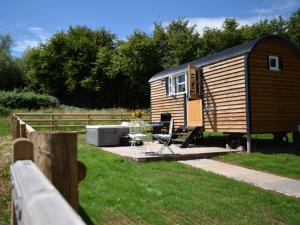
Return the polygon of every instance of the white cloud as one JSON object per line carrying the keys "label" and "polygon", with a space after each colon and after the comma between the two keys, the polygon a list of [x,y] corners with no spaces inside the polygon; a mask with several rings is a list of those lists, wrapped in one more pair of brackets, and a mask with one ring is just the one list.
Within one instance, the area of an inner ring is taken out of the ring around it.
{"label": "white cloud", "polygon": [[49,37],[49,35],[43,28],[37,27],[29,27],[29,29],[28,30],[32,32],[37,38],[39,40],[42,42],[46,41]]}
{"label": "white cloud", "polygon": [[[266,2],[269,7],[261,8],[257,8],[251,9],[247,12],[251,12],[252,16],[239,18],[235,18],[238,22],[240,26],[247,25],[251,25],[262,20],[267,19],[273,19],[281,15],[285,15],[289,11],[293,10],[298,7],[300,7],[300,0],[268,0],[264,2]],[[222,28],[224,21],[227,17],[211,17],[213,18],[205,17],[198,17],[196,18],[186,18],[189,22],[189,26],[196,26],[195,28],[198,33],[202,34],[204,29],[207,27],[212,28]],[[171,22],[164,22],[162,26],[166,26]],[[152,28],[153,30],[153,25]]]}
{"label": "white cloud", "polygon": [[[209,27],[210,28],[222,28],[224,21],[227,17],[215,17],[211,18],[205,17],[201,17],[197,18],[185,18],[189,21],[189,25],[191,26],[195,26],[196,31],[200,34],[202,34],[205,28]],[[233,18],[236,19],[240,26],[246,25],[250,25],[259,21],[263,19],[265,19],[268,17],[256,16],[258,17],[239,18]],[[171,22],[166,22],[162,24],[164,25],[162,26],[166,26]]]}
{"label": "white cloud", "polygon": [[17,41],[16,42],[14,46],[13,49],[14,52],[23,53],[26,49],[36,47],[39,45],[40,41],[32,39],[26,39]]}
{"label": "white cloud", "polygon": [[268,7],[262,8],[255,8],[251,10],[249,10],[253,13],[260,15],[275,15],[284,13],[295,8],[300,5],[298,0],[271,0],[273,1],[268,1],[269,5]]}
{"label": "white cloud", "polygon": [[62,31],[63,31],[63,27],[59,26],[57,28],[56,26],[56,31],[59,31],[57,32]]}
{"label": "white cloud", "polygon": [[45,30],[43,28],[39,27],[30,27],[27,29],[33,32],[42,32]]}
{"label": "white cloud", "polygon": [[39,27],[27,27],[27,25],[25,31],[26,29],[27,34],[20,39],[15,41],[15,46],[14,44],[13,50],[16,54],[17,55],[21,55],[26,49],[36,47],[41,43],[46,42],[50,36],[43,28]]}
{"label": "white cloud", "polygon": [[[188,18],[189,22],[189,25],[194,26],[196,26],[196,30],[201,34],[203,33],[203,31],[206,27],[213,28],[222,28],[222,26],[226,17],[207,18],[203,17],[204,18]],[[262,17],[251,17],[247,18],[235,18],[238,22],[240,26],[246,25],[250,25],[262,19]]]}
{"label": "white cloud", "polygon": [[188,18],[189,24],[189,25],[194,26],[196,26],[196,30],[200,33],[202,33],[202,32],[205,27],[216,28],[221,28],[223,23],[225,19],[225,17],[208,18],[202,17],[198,17],[200,18]]}

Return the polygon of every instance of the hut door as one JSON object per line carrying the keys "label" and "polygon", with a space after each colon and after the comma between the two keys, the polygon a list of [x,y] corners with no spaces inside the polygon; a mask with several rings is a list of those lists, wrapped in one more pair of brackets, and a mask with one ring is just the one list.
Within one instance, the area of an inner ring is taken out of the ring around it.
{"label": "hut door", "polygon": [[188,65],[188,89],[187,110],[187,125],[190,126],[202,126],[203,124],[202,100],[202,98],[201,72],[200,68],[195,67],[191,65]]}

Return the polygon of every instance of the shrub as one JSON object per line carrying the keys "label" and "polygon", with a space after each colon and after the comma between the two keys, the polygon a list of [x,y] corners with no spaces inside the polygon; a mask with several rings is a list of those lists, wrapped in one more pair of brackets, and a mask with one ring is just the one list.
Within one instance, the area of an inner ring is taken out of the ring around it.
{"label": "shrub", "polygon": [[56,107],[60,104],[59,103],[58,99],[52,96],[40,94],[37,94],[33,92],[22,92],[12,91],[8,92],[4,91],[0,91],[0,105],[4,106],[4,107],[16,109],[17,108],[37,109],[42,107],[46,108],[51,107]]}
{"label": "shrub", "polygon": [[11,110],[10,109],[0,105],[0,116],[5,117],[6,117],[11,114]]}

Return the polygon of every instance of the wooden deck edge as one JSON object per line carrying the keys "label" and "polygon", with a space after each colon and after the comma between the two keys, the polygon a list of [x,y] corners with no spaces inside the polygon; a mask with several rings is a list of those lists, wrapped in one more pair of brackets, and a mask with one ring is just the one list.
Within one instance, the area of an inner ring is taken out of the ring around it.
{"label": "wooden deck edge", "polygon": [[[221,155],[225,155],[229,153],[235,152],[239,152],[237,151],[231,151],[227,152],[220,152],[202,153],[193,154],[183,155],[163,155],[160,157],[141,157],[137,158],[126,156],[125,157],[120,155],[119,156],[123,157],[132,161],[139,163],[145,162],[164,161],[173,161],[190,160],[197,159],[210,158]],[[117,153],[116,155],[118,155]]]}

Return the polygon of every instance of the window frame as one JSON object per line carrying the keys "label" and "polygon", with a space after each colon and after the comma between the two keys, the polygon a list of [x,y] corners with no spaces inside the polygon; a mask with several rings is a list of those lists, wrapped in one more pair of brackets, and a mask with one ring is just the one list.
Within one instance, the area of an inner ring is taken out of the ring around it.
{"label": "window frame", "polygon": [[[187,89],[187,81],[186,72],[182,73],[181,73],[169,76],[168,79],[168,96],[173,96],[182,94],[186,93]],[[184,82],[178,82],[180,76],[184,76]],[[184,86],[184,91],[179,92],[179,86],[182,85]]]}
{"label": "window frame", "polygon": [[[185,73],[183,74],[181,74],[174,77],[175,81],[175,94],[181,94],[186,92],[186,77]],[[184,86],[184,91],[179,92],[178,89],[179,91],[179,86],[182,85]],[[184,81],[183,82],[179,82],[179,77],[180,77],[182,76],[184,77]]]}
{"label": "window frame", "polygon": [[174,89],[173,84],[174,82],[172,76],[171,76],[169,77],[168,78],[168,96],[170,96],[174,95]]}
{"label": "window frame", "polygon": [[[279,63],[279,56],[271,55],[269,55],[268,58],[268,67],[270,71],[281,71]],[[275,59],[276,65],[275,67],[271,65],[271,60],[274,59]]]}

